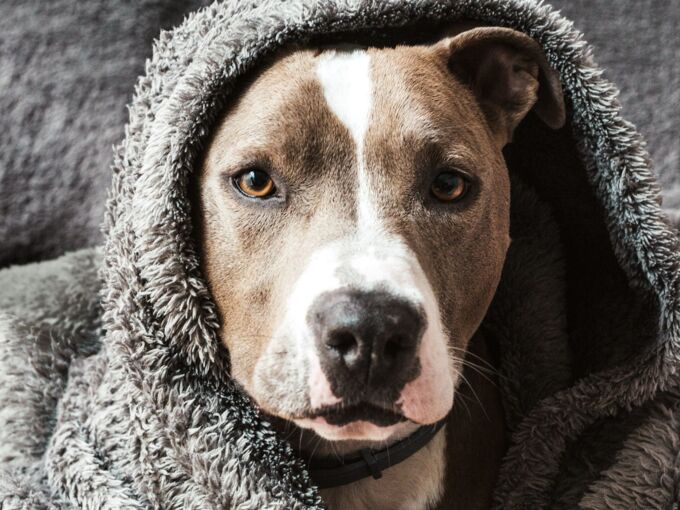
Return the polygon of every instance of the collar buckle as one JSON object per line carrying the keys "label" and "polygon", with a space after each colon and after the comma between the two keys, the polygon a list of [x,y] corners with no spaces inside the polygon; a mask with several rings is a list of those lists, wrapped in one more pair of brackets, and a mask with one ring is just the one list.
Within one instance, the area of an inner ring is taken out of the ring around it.
{"label": "collar buckle", "polygon": [[382,478],[382,472],[378,464],[376,457],[370,449],[361,449],[360,453],[363,459],[366,464],[371,475],[374,479],[378,479]]}

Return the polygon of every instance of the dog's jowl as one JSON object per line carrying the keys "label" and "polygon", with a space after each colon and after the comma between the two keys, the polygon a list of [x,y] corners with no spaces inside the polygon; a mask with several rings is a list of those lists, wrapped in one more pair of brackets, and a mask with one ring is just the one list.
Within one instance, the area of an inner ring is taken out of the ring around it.
{"label": "dog's jowl", "polygon": [[[502,412],[493,382],[463,370],[466,351],[489,361],[484,338],[475,334],[497,287],[509,242],[509,178],[501,150],[511,139],[514,128],[532,108],[550,127],[559,127],[565,118],[561,92],[536,43],[526,36],[508,29],[485,27],[466,30],[428,46],[297,50],[281,55],[257,75],[227,111],[208,146],[199,185],[203,265],[222,320],[222,338],[229,350],[233,377],[268,417],[308,458],[331,457],[351,459],[370,450],[372,456],[401,440],[410,454],[372,476],[329,483],[323,494],[331,509],[487,508],[503,445]],[[482,401],[485,408],[461,413],[457,403],[469,391]]]}

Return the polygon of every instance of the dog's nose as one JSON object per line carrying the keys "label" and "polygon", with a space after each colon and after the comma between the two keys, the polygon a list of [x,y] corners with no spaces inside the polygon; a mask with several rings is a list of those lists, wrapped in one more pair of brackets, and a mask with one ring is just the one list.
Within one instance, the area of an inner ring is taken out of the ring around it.
{"label": "dog's nose", "polygon": [[362,291],[342,289],[319,296],[309,311],[308,320],[317,340],[317,348],[321,364],[335,395],[339,397],[357,398],[378,392],[381,399],[395,399],[404,384],[418,376],[419,368],[417,351],[425,325],[424,313],[410,302],[384,291]]}

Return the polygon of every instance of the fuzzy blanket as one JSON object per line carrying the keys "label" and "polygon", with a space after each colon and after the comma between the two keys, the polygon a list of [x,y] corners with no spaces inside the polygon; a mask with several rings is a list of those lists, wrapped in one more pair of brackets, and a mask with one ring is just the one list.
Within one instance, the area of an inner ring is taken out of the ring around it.
{"label": "fuzzy blanket", "polygon": [[498,346],[509,443],[494,496],[496,508],[528,509],[547,508],[674,508],[680,483],[680,411],[678,366],[680,353],[680,245],[659,207],[659,193],[640,134],[621,118],[614,87],[602,78],[578,32],[549,7],[525,0],[436,0],[379,2],[343,0],[269,0],[257,3],[231,2],[216,4],[189,17],[179,28],[161,35],[132,102],[126,138],[116,151],[113,185],[107,207],[105,249],[81,251],[51,262],[9,269],[0,273],[0,502],[1,508],[206,508],[277,509],[323,508],[323,503],[302,462],[228,377],[228,354],[217,338],[219,322],[201,273],[194,244],[190,205],[192,175],[214,124],[242,80],[265,57],[285,45],[395,36],[415,24],[419,30],[464,18],[523,30],[543,45],[551,65],[560,73],[569,110],[569,125],[557,133],[546,129],[530,115],[504,154],[513,178],[512,245],[498,292],[482,326]]}
{"label": "fuzzy blanket", "polygon": [[[151,42],[161,28],[171,28],[192,10],[210,4],[212,0],[138,0],[134,2],[112,2],[105,0],[4,0],[0,5],[0,133],[0,267],[56,257],[70,250],[102,243],[101,225],[110,177],[111,146],[124,137],[125,105],[132,95],[137,76],[144,71],[144,60],[151,55]],[[551,4],[565,13],[587,35],[605,75],[619,86],[625,117],[632,121],[646,138],[659,177],[666,210],[680,226],[680,31],[680,12],[676,0],[551,0]]]}

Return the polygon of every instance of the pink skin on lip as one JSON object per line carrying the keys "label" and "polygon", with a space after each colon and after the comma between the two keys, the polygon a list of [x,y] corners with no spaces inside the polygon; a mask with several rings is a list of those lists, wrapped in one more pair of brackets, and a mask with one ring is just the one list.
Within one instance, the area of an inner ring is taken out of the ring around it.
{"label": "pink skin on lip", "polygon": [[294,420],[299,427],[312,430],[320,436],[328,440],[338,441],[339,440],[359,440],[382,441],[387,440],[406,424],[400,423],[384,427],[376,425],[370,422],[362,421],[355,421],[342,426],[329,424],[323,416],[311,419],[304,419]]}
{"label": "pink skin on lip", "polygon": [[453,392],[442,388],[441,385],[437,385],[435,379],[431,373],[425,373],[416,379],[406,384],[397,403],[404,415],[409,419],[417,423],[424,424],[435,423],[444,417],[450,410],[453,400]]}
{"label": "pink skin on lip", "polygon": [[419,358],[421,366],[421,373],[417,378],[407,383],[402,390],[397,404],[405,417],[419,424],[429,424],[437,422],[447,415],[453,404],[456,375],[452,376],[451,369],[448,365],[441,363],[442,356],[447,356],[446,350],[444,353],[439,352],[433,340],[425,338],[420,347]]}

